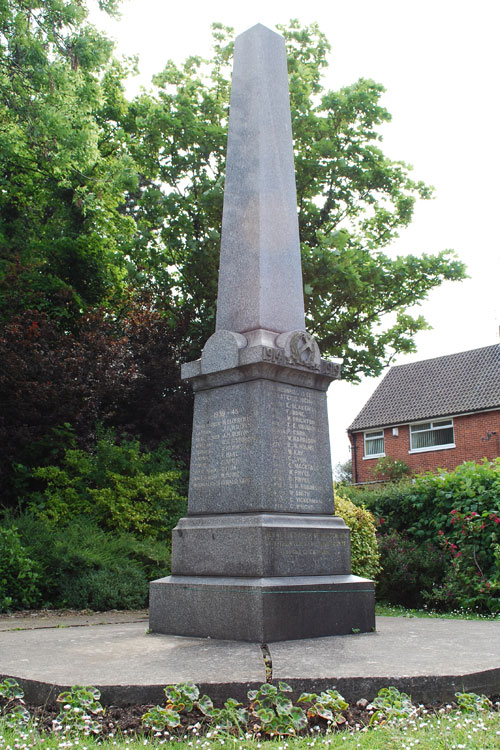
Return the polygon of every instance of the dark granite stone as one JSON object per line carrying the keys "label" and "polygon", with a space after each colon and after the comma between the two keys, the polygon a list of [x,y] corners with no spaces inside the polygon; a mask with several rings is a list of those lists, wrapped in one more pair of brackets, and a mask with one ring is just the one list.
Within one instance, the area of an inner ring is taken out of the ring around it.
{"label": "dark granite stone", "polygon": [[265,577],[271,576],[334,575],[350,572],[350,554],[349,531],[342,519],[334,516],[313,516],[269,514],[252,514],[244,515],[190,516],[181,520],[173,532],[172,543],[172,573],[186,575]]}
{"label": "dark granite stone", "polygon": [[304,329],[304,313],[284,39],[259,25],[237,38],[231,103],[216,332],[206,343],[200,360],[182,365],[182,377],[191,383],[195,397],[188,512],[173,532],[172,576],[152,582],[150,592],[150,628],[157,633],[262,642],[371,631],[374,627],[374,583],[351,575],[349,530],[334,511],[326,397],[327,386],[340,376],[340,364],[321,359],[318,343]]}
{"label": "dark granite stone", "polygon": [[371,632],[375,627],[373,585],[364,579],[350,575],[321,576],[250,578],[240,578],[173,576],[152,582],[150,589],[150,627],[155,632],[189,636],[239,640],[264,643],[276,641],[346,634],[354,632]]}
{"label": "dark granite stone", "polygon": [[262,379],[196,392],[188,510],[190,514],[260,512],[334,514],[333,495],[326,401],[326,396],[323,392]]}

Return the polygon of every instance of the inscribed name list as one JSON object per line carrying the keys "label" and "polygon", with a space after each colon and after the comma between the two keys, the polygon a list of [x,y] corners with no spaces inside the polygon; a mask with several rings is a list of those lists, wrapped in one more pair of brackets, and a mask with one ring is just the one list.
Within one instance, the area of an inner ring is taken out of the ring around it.
{"label": "inscribed name list", "polygon": [[256,380],[198,393],[195,407],[189,499],[189,513],[273,511],[288,513],[333,513],[330,461],[324,393],[301,387],[261,380]]}

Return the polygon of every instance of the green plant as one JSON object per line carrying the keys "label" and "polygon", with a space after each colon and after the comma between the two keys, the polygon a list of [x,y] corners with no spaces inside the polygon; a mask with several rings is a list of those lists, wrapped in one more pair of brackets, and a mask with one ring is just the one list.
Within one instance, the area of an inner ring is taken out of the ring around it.
{"label": "green plant", "polygon": [[53,723],[53,730],[64,734],[77,735],[82,733],[86,736],[99,734],[102,730],[101,724],[94,717],[104,713],[104,709],[99,701],[100,697],[100,692],[96,687],[75,685],[68,691],[60,693],[57,698],[57,702],[62,704],[62,709]]}
{"label": "green plant", "polygon": [[31,717],[29,711],[25,708],[24,701],[24,692],[17,681],[13,678],[5,678],[0,684],[0,698],[4,699],[0,712],[0,716],[4,725],[12,729],[15,729],[28,723]]}
{"label": "green plant", "polygon": [[446,557],[442,550],[437,546],[428,541],[419,543],[403,532],[393,531],[378,534],[378,543],[382,569],[378,578],[376,593],[377,599],[403,605],[407,607],[422,607],[427,601],[427,596],[436,584],[442,581],[445,575],[447,562]]}
{"label": "green plant", "polygon": [[431,606],[455,606],[482,612],[493,613],[500,612],[500,515],[498,510],[464,513],[454,508],[451,512],[451,528],[445,533],[442,529],[438,532],[449,563],[444,580],[436,584],[426,597]]}
{"label": "green plant", "polygon": [[249,719],[249,711],[243,707],[243,704],[234,699],[230,698],[225,701],[222,708],[215,708],[211,699],[205,695],[197,701],[197,707],[203,714],[214,722],[217,730],[222,729],[224,733],[240,735],[248,723]]}
{"label": "green plant", "polygon": [[430,541],[435,543],[439,542],[438,533],[441,529],[446,535],[453,530],[451,511],[455,510],[464,515],[500,512],[500,457],[491,462],[485,460],[481,463],[465,462],[452,471],[440,470],[434,473],[429,472],[383,486],[359,488],[355,487],[342,487],[343,495],[348,497],[357,504],[364,504],[380,522],[384,529],[402,531],[417,542]]}
{"label": "green plant", "polygon": [[39,592],[38,588],[39,572],[38,567],[29,554],[27,550],[23,545],[16,527],[6,528],[0,526],[0,611],[33,606],[39,602]]}
{"label": "green plant", "polygon": [[250,703],[250,719],[253,731],[262,733],[271,736],[294,735],[308,724],[305,712],[299,706],[294,706],[291,700],[286,694],[292,692],[292,688],[286,683],[280,681],[277,686],[267,683],[263,684],[259,689],[249,691],[248,696]]}
{"label": "green plant", "polygon": [[[180,726],[181,722],[181,713],[188,713],[192,711],[194,707],[198,707],[199,690],[197,686],[190,683],[181,683],[177,685],[170,685],[165,687],[164,691],[166,698],[166,705],[163,707],[159,706],[155,706],[148,710],[142,717],[142,722],[145,727],[154,731],[163,731]],[[208,697],[204,695],[201,700],[203,705],[207,705]]]}
{"label": "green plant", "polygon": [[410,468],[404,461],[398,460],[388,456],[378,459],[373,470],[374,477],[392,482],[399,481],[410,474]]}
{"label": "green plant", "polygon": [[406,719],[416,714],[417,709],[412,703],[409,695],[392,686],[380,689],[376,697],[370,704],[375,710],[370,720],[370,725],[382,718],[387,721]]}
{"label": "green plant", "polygon": [[377,595],[392,602],[413,606],[427,605],[444,610],[459,608],[491,613],[500,612],[500,459],[478,463],[467,462],[450,471],[441,470],[437,473],[427,473],[381,487],[369,488],[343,487],[342,492],[356,503],[364,503],[374,513],[380,528],[380,548],[384,569],[379,581]]}
{"label": "green plant", "polygon": [[345,487],[337,489],[335,493],[335,513],[342,518],[351,531],[351,560],[352,572],[357,575],[371,579],[376,579],[380,571],[380,559],[377,545],[375,524],[373,514],[362,506],[357,506],[344,495]]}
{"label": "green plant", "polygon": [[459,710],[463,713],[476,713],[490,710],[492,707],[492,702],[484,695],[479,695],[473,692],[456,692],[455,695]]}
{"label": "green plant", "polygon": [[30,512],[40,518],[60,524],[66,524],[76,516],[86,515],[95,519],[102,528],[124,531],[151,537],[168,536],[186,508],[185,497],[179,492],[184,478],[165,445],[161,445],[155,452],[144,451],[137,440],[124,440],[118,443],[113,432],[109,430],[101,433],[93,452],[75,449],[67,449],[59,465],[43,466],[34,470],[32,476],[43,488],[32,493],[27,506]]}
{"label": "green plant", "polygon": [[149,580],[169,574],[170,566],[170,552],[166,543],[152,538],[139,539],[129,533],[112,532],[101,529],[95,520],[87,517],[75,517],[69,524],[56,524],[24,513],[14,518],[5,516],[3,523],[7,528],[11,525],[16,527],[26,552],[36,565],[38,573],[37,584],[38,601],[45,606],[100,610],[119,608],[143,608],[147,602]]}
{"label": "green plant", "polygon": [[328,689],[319,694],[313,693],[302,693],[297,700],[298,703],[304,702],[310,704],[307,710],[307,718],[319,717],[337,725],[344,723],[345,719],[341,712],[348,708],[348,704],[340,693],[334,689]]}

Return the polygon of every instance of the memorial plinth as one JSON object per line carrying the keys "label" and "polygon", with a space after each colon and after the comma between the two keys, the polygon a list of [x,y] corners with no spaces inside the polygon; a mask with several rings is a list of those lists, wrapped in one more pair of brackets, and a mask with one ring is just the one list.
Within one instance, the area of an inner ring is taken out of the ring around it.
{"label": "memorial plinth", "polygon": [[216,331],[204,347],[201,359],[182,366],[182,377],[192,384],[195,395],[188,515],[179,522],[172,536],[172,576],[150,583],[150,627],[152,632],[262,642],[371,631],[374,627],[374,583],[350,574],[350,531],[334,511],[326,397],[327,387],[340,376],[340,365],[322,359],[315,339],[305,331],[302,283],[285,47],[283,38],[259,24],[236,39],[229,126]]}

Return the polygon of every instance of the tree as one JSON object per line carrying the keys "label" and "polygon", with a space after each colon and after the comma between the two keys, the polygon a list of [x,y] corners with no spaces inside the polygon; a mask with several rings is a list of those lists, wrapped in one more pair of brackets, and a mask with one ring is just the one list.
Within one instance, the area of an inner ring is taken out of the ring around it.
{"label": "tree", "polygon": [[[279,27],[287,42],[299,212],[308,329],[315,334],[324,354],[344,358],[343,377],[356,382],[361,374],[377,376],[397,353],[414,351],[414,333],[428,326],[422,316],[410,314],[408,308],[423,300],[429,291],[446,280],[464,279],[464,266],[449,252],[393,258],[383,251],[412,220],[415,200],[431,198],[432,188],[411,179],[409,166],[386,158],[380,147],[379,127],[391,118],[380,102],[383,86],[363,79],[339,92],[324,91],[320,73],[327,64],[328,42],[315,24],[302,29],[295,20],[288,27]],[[214,54],[210,61],[191,56],[180,68],[169,61],[163,72],[154,78],[155,92],[138,97],[129,107],[125,129],[132,134],[131,149],[144,177],[135,193],[128,195],[127,213],[133,213],[142,236],[134,246],[132,257],[161,306],[168,288],[191,320],[185,355],[197,355],[214,326],[228,108],[232,29],[214,24]]]}
{"label": "tree", "polygon": [[143,445],[154,449],[162,442],[167,442],[183,463],[188,463],[192,418],[192,398],[189,387],[179,382],[178,361],[183,336],[181,326],[172,332],[167,318],[147,306],[144,299],[140,304],[130,302],[127,315],[118,320],[101,309],[82,315],[77,334],[65,331],[45,314],[31,311],[18,316],[0,329],[0,472],[3,478],[2,504],[14,504],[17,490],[31,467],[59,461],[68,447],[94,450],[97,423],[116,428],[121,435],[139,435]]}
{"label": "tree", "polygon": [[334,468],[334,479],[336,483],[343,484],[352,484],[352,459],[345,460],[347,461],[337,463]]}
{"label": "tree", "polygon": [[[33,446],[51,445],[68,422],[79,447],[91,448],[96,420],[116,429],[117,434],[138,435],[145,447],[152,448],[168,433],[179,456],[187,457],[192,397],[179,380],[179,363],[195,358],[214,329],[232,53],[232,30],[215,23],[213,57],[208,61],[192,56],[181,67],[169,62],[154,80],[154,90],[127,101],[123,82],[135,63],[113,58],[112,42],[87,23],[86,0],[11,0],[0,4],[0,355],[0,435],[4,462],[23,462]],[[412,350],[414,333],[427,325],[421,316],[412,317],[408,309],[444,280],[464,278],[464,266],[449,253],[392,258],[384,249],[412,219],[414,201],[431,197],[431,188],[412,180],[406,164],[391,161],[381,152],[379,129],[391,117],[380,104],[382,86],[364,79],[338,92],[325,91],[320,78],[330,46],[316,25],[302,28],[294,21],[281,29],[287,42],[307,320],[325,355],[342,356],[347,380],[378,373],[396,353]],[[114,12],[119,0],[99,0],[105,11]]]}
{"label": "tree", "polygon": [[[180,67],[170,62],[154,80],[155,89],[128,103],[122,84],[133,63],[113,59],[111,42],[86,22],[87,8],[82,0],[13,0],[0,8],[0,143],[4,157],[0,171],[0,237],[2,242],[0,315],[6,318],[33,307],[76,327],[81,312],[103,304],[112,310],[121,307],[126,289],[148,290],[155,306],[175,322],[189,320],[181,359],[195,358],[214,327],[233,30],[215,23],[213,57],[209,62],[192,56]],[[316,24],[303,28],[295,20],[280,28],[287,42],[307,320],[324,354],[343,358],[345,379],[378,374],[396,353],[414,350],[413,334],[427,326],[423,318],[407,311],[444,280],[464,278],[464,266],[449,253],[393,258],[383,251],[410,221],[416,198],[428,199],[433,191],[423,183],[412,181],[407,165],[387,159],[380,148],[379,128],[391,118],[379,102],[383,86],[363,79],[337,92],[325,91],[320,78],[330,46]],[[118,0],[101,0],[101,7],[114,13]]]}
{"label": "tree", "polygon": [[[131,188],[138,177],[118,122],[128,106],[122,90],[128,65],[112,59],[112,42],[85,21],[87,9],[81,0],[10,0],[0,5],[0,148],[3,156],[0,171],[0,320],[32,307],[72,324],[82,312],[119,293],[126,275],[124,259],[135,230],[134,221],[119,210],[124,200],[124,191]],[[100,5],[110,12],[114,11],[118,0],[101,0]]]}

